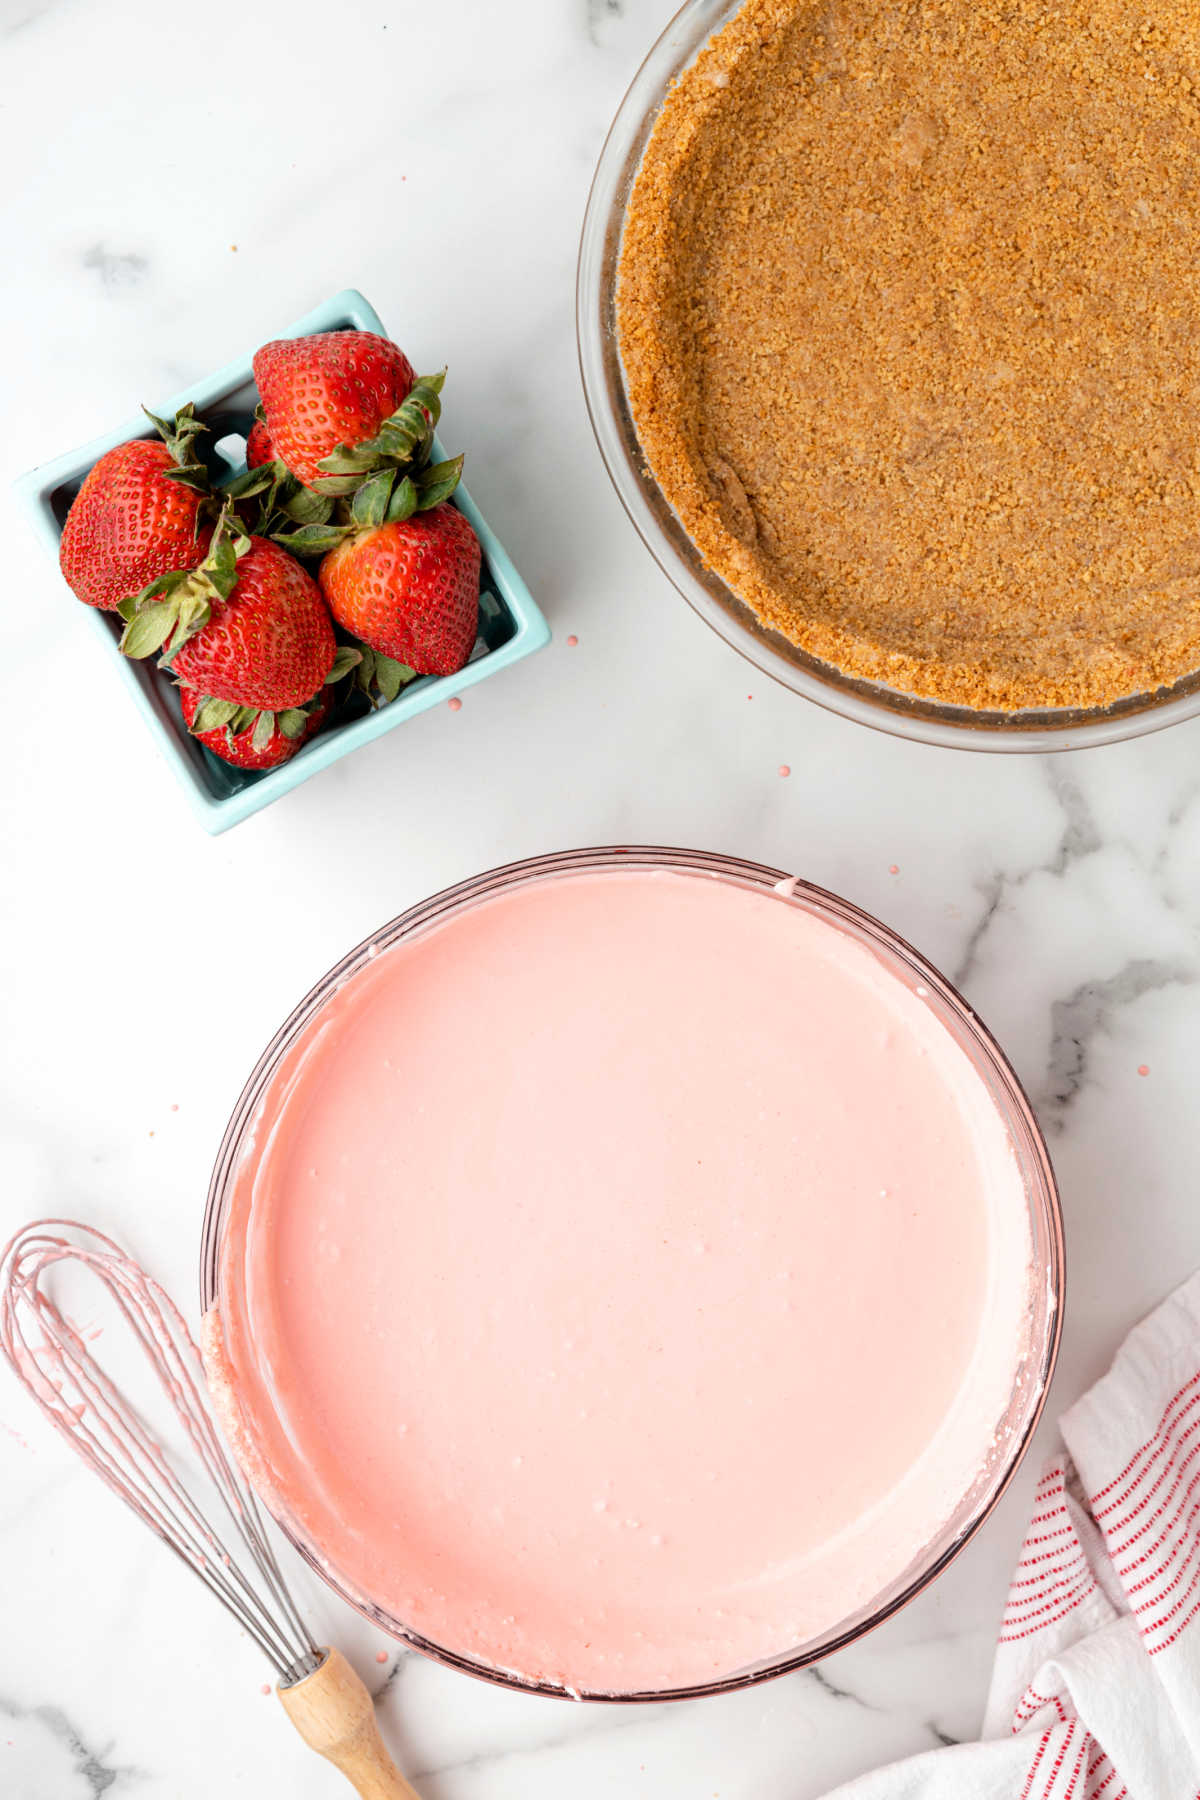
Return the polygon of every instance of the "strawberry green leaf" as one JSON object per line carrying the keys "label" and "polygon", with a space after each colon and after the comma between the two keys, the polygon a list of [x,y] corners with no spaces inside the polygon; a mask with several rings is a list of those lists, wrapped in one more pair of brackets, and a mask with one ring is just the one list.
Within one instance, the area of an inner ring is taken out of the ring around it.
{"label": "strawberry green leaf", "polygon": [[383,523],[388,511],[388,506],[396,473],[393,468],[384,468],[366,479],[355,495],[350,510],[351,522],[357,526],[376,527]]}
{"label": "strawberry green leaf", "polygon": [[418,377],[407,399],[414,401],[424,409],[434,421],[440,416],[441,406],[440,398],[448,370],[444,367],[434,375]]}
{"label": "strawberry green leaf", "polygon": [[196,418],[193,404],[189,403],[178,411],[171,421],[155,415],[143,406],[143,411],[165,442],[177,467],[164,473],[173,478],[204,491],[208,491],[208,477],[207,472],[194,453],[193,441],[196,436],[209,430],[204,422]]}
{"label": "strawberry green leaf", "polygon": [[400,460],[410,456],[415,446],[421,442],[428,428],[428,423],[423,410],[409,398],[381,427],[375,441],[382,454]]}
{"label": "strawberry green leaf", "polygon": [[419,378],[399,408],[383,422],[375,438],[359,448],[374,450],[376,454],[400,461],[410,458],[415,448],[423,442],[440,416],[441,406],[439,397],[444,378],[444,370],[439,376]]}
{"label": "strawberry green leaf", "polygon": [[211,617],[211,607],[209,595],[200,584],[189,584],[182,589],[177,603],[180,623],[188,635],[192,635],[208,623]]}
{"label": "strawberry green leaf", "polygon": [[181,486],[189,487],[199,493],[206,494],[210,491],[210,482],[207,470],[199,463],[192,462],[160,471],[164,478],[172,481]]}
{"label": "strawberry green leaf", "polygon": [[403,687],[415,677],[415,671],[395,659],[376,653],[374,674],[376,684],[384,701],[389,703],[395,699]]}
{"label": "strawberry green leaf", "polygon": [[184,584],[172,604],[176,617],[176,627],[167,650],[160,660],[159,667],[167,669],[186,643],[209,623],[212,615],[210,601],[211,587],[198,577]]}
{"label": "strawberry green leaf", "polygon": [[168,420],[155,414],[143,404],[141,409],[161,436],[165,440],[176,434],[178,414],[176,420]]}
{"label": "strawberry green leaf", "polygon": [[221,600],[227,600],[232,592],[237,580],[237,558],[233,543],[226,537],[214,538],[212,551],[204,566],[204,571]]}
{"label": "strawberry green leaf", "polygon": [[332,512],[332,500],[328,497],[315,493],[293,479],[295,491],[279,498],[280,509],[292,520],[298,524],[322,524],[328,521]]}
{"label": "strawberry green leaf", "polygon": [[154,601],[175,593],[189,580],[190,571],[171,571],[160,576],[137,594],[126,601],[122,602],[122,606],[131,604],[137,610]]}
{"label": "strawberry green leaf", "polygon": [[340,475],[361,474],[371,467],[375,459],[370,441],[357,446],[351,446],[344,443],[318,461],[317,467],[328,475]]}
{"label": "strawberry green leaf", "polygon": [[435,375],[418,378],[408,395],[372,438],[358,444],[340,443],[316,464],[320,472],[311,485],[321,494],[340,498],[357,492],[367,478],[386,465],[402,474],[412,474],[427,463],[431,454],[433,427],[441,413],[440,396],[445,377],[445,370]]}
{"label": "strawberry green leaf", "polygon": [[260,711],[254,725],[251,740],[252,748],[256,751],[265,750],[274,734],[275,726],[275,713],[265,709]]}
{"label": "strawberry green leaf", "polygon": [[121,638],[119,648],[127,656],[136,660],[144,659],[160,649],[178,622],[176,608],[168,602],[148,606],[129,621]]}
{"label": "strawberry green leaf", "polygon": [[363,644],[360,663],[355,676],[355,684],[375,708],[394,700],[402,687],[415,678],[415,671]]}
{"label": "strawberry green leaf", "polygon": [[388,422],[382,427],[377,435],[371,442],[373,453],[378,457],[388,459],[398,464],[409,460],[415,443],[417,439],[413,432]]}
{"label": "strawberry green leaf", "polygon": [[237,703],[208,697],[200,702],[194,714],[191,729],[193,733],[198,734],[229,725],[234,720],[241,709]]}
{"label": "strawberry green leaf", "polygon": [[364,655],[361,651],[350,646],[339,646],[332,665],[323,685],[333,685],[346,677],[350,672],[361,664]]}
{"label": "strawberry green leaf", "polygon": [[170,669],[175,657],[187,642],[190,634],[182,619],[176,618],[174,630],[161,658],[159,666],[164,669]]}
{"label": "strawberry green leaf", "polygon": [[460,483],[465,457],[461,454],[457,457],[434,465],[422,472],[417,482],[418,499],[417,508],[423,512],[447,500]]}
{"label": "strawberry green leaf", "polygon": [[420,471],[425,469],[429,463],[432,453],[434,436],[432,427],[428,427],[420,443],[415,449],[410,460],[414,471]]}
{"label": "strawberry green leaf", "polygon": [[291,741],[302,735],[308,723],[308,714],[301,708],[288,708],[278,714],[278,727],[282,734]]}
{"label": "strawberry green leaf", "polygon": [[304,556],[322,555],[337,547],[346,534],[346,528],[329,525],[303,525],[294,532],[273,533],[273,541],[297,555]]}
{"label": "strawberry green leaf", "polygon": [[247,498],[265,491],[276,479],[275,466],[269,462],[252,469],[245,470],[228,483],[222,491],[225,497],[232,500]]}
{"label": "strawberry green leaf", "polygon": [[362,474],[350,476],[328,476],[318,477],[313,484],[314,490],[320,495],[343,496],[356,492],[362,480]]}
{"label": "strawberry green leaf", "polygon": [[386,516],[387,522],[400,522],[409,518],[416,511],[419,504],[418,490],[410,478],[406,475],[398,484],[388,506]]}
{"label": "strawberry green leaf", "polygon": [[232,592],[237,580],[237,562],[251,547],[250,536],[235,509],[232,501],[226,501],[219,516],[205,560],[188,580],[189,587],[207,603],[214,597],[225,601]]}

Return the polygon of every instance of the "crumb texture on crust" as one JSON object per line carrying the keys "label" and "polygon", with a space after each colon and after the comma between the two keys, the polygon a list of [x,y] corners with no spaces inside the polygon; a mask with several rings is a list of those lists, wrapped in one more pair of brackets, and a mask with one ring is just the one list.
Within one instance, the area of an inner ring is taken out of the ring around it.
{"label": "crumb texture on crust", "polygon": [[774,630],[844,672],[939,701],[977,708],[1097,707],[1172,684],[1200,665],[1200,11],[1193,0],[1164,0],[1152,17],[1111,0],[748,0],[669,91],[638,175],[626,220],[617,296],[620,347],[636,429],[655,478],[706,562]]}

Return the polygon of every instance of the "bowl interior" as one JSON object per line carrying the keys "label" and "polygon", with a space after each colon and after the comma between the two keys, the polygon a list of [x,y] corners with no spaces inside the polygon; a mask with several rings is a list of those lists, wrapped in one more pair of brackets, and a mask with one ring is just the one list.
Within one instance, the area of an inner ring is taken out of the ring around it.
{"label": "bowl interior", "polygon": [[949,747],[994,751],[1044,751],[1099,745],[1158,729],[1200,713],[1200,669],[1166,689],[1131,696],[1103,709],[1044,709],[1007,713],[950,706],[851,676],[812,656],[766,625],[704,562],[655,480],[640,446],[627,395],[617,334],[617,282],[625,216],[641,161],[668,89],[719,27],[739,9],[740,0],[688,0],[654,44],[624,98],[601,153],[588,202],[580,246],[577,283],[577,337],[585,397],[602,458],[623,505],[655,559],[690,605],[723,639],[755,665],[793,691],[845,717],[900,736]]}
{"label": "bowl interior", "polygon": [[[1042,1411],[1060,1340],[1064,1273],[1061,1213],[1050,1159],[1028,1100],[1000,1049],[952,986],[908,944],[852,904],[809,884],[797,881],[790,903],[819,915],[869,947],[898,978],[923,998],[973,1063],[1008,1129],[1025,1187],[1032,1252],[1029,1347],[1006,1412],[995,1433],[996,1450],[958,1506],[912,1563],[883,1592],[828,1631],[714,1682],[664,1692],[570,1693],[570,1698],[640,1702],[732,1691],[813,1663],[867,1633],[905,1605],[954,1558],[992,1510],[1018,1466]],[[687,850],[635,846],[574,851],[514,864],[473,878],[412,908],[348,954],[302,1001],[266,1048],[239,1099],[218,1154],[210,1183],[201,1247],[201,1304],[205,1313],[219,1301],[220,1256],[234,1171],[261,1099],[292,1042],[346,977],[383,949],[512,885],[590,871],[637,868],[700,872],[755,889],[773,889],[783,878],[781,871],[733,858]],[[285,1516],[278,1521],[314,1569],[375,1625],[442,1662],[503,1686],[563,1697],[567,1690],[549,1683],[531,1682],[423,1638],[362,1595],[349,1590]]]}

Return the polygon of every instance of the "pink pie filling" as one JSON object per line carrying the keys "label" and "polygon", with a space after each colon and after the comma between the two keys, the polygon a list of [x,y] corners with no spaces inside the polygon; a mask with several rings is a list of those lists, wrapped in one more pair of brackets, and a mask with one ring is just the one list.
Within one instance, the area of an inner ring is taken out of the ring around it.
{"label": "pink pie filling", "polygon": [[981,1079],[925,1000],[867,948],[787,898],[700,876],[618,869],[531,883],[490,899],[364,964],[309,1023],[273,1078],[236,1172],[220,1267],[220,1311],[205,1322],[211,1382],[254,1479],[344,1585],[439,1645],[514,1672],[597,1692],[659,1689],[708,1681],[783,1652],[844,1620],[899,1579],[1003,1446],[995,1437],[1027,1350],[1030,1246],[1024,1190],[1008,1135]]}

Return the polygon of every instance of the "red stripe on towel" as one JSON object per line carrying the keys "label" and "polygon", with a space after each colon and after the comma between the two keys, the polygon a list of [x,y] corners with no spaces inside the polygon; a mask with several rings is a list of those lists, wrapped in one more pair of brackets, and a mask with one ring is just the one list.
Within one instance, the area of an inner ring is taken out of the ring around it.
{"label": "red stripe on towel", "polygon": [[1047,1731],[1042,1735],[1021,1796],[1021,1800],[1029,1800],[1033,1782],[1044,1756],[1053,1732]]}
{"label": "red stripe on towel", "polygon": [[[1157,1434],[1135,1451],[1121,1472],[1092,1496],[1094,1515],[1099,1518],[1122,1503],[1122,1496],[1117,1496],[1107,1507],[1099,1508],[1096,1503],[1105,1499],[1129,1476],[1139,1462],[1153,1448]],[[1200,1371],[1180,1387],[1164,1409],[1160,1422],[1159,1431],[1166,1425],[1168,1415],[1181,1399],[1200,1384]],[[1188,1408],[1200,1395],[1195,1395]]]}
{"label": "red stripe on towel", "polygon": [[1037,1619],[1022,1629],[1001,1632],[998,1641],[1002,1643],[1017,1641],[1030,1636],[1055,1624],[1066,1618],[1077,1606],[1095,1590],[1095,1582],[1089,1577],[1087,1584],[1081,1592],[1060,1610],[1047,1617]]}
{"label": "red stripe on towel", "polygon": [[1041,1800],[1051,1800],[1057,1780],[1074,1737],[1079,1720],[1073,1718],[1067,1725],[1065,1735],[1050,1769],[1042,1790]]}
{"label": "red stripe on towel", "polygon": [[1057,1694],[1046,1697],[1029,1685],[1015,1709],[1011,1731],[1016,1735],[1043,1706],[1052,1704],[1057,1708],[1060,1720],[1065,1724],[1067,1717],[1061,1696]]}
{"label": "red stripe on towel", "polygon": [[1089,1734],[1085,1732],[1068,1784],[1063,1794],[1063,1800],[1071,1800],[1076,1793],[1080,1773],[1093,1741]]}
{"label": "red stripe on towel", "polygon": [[1200,1375],[1198,1371],[1171,1396],[1152,1435],[1135,1451],[1119,1475],[1091,1497],[1092,1511],[1103,1530],[1114,1567],[1125,1587],[1148,1653],[1156,1656],[1175,1642],[1200,1612]]}
{"label": "red stripe on towel", "polygon": [[[1185,1456],[1179,1457],[1183,1439],[1170,1442],[1169,1454],[1154,1485],[1142,1495],[1125,1520],[1110,1523],[1104,1527],[1106,1537],[1114,1547],[1114,1555],[1125,1555],[1140,1538],[1153,1529],[1176,1500],[1186,1472],[1200,1453],[1200,1443],[1195,1444]],[[1149,1517],[1142,1518],[1164,1481],[1169,1479],[1171,1484]],[[1182,1511],[1200,1476],[1199,1470],[1188,1484],[1178,1511]],[[1193,1429],[1200,1430],[1200,1419]],[[1131,1529],[1137,1523],[1137,1530]]]}

